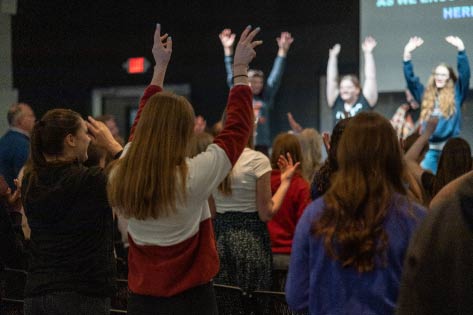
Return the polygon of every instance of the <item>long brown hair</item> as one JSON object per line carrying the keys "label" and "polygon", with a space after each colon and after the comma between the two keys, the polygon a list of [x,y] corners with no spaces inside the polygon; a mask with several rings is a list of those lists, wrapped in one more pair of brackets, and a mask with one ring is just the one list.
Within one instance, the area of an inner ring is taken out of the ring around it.
{"label": "long brown hair", "polygon": [[437,89],[435,82],[435,78],[434,73],[430,76],[422,99],[421,116],[421,120],[427,120],[433,111],[435,104],[436,98],[438,97],[440,109],[442,114],[445,118],[449,118],[456,110],[455,105],[455,82],[457,81],[457,77],[452,67],[444,63],[440,63],[437,67],[434,68],[433,73],[438,66],[442,66],[448,69],[449,75],[449,79],[446,83],[445,88]]}
{"label": "long brown hair", "polygon": [[321,237],[328,255],[337,260],[345,267],[351,266],[360,272],[366,272],[374,269],[379,258],[385,258],[385,251],[387,247],[388,237],[383,227],[384,222],[395,191],[406,196],[406,191],[401,179],[403,171],[403,164],[400,145],[397,139],[396,133],[389,121],[379,114],[374,112],[363,112],[352,118],[344,131],[337,149],[338,170],[334,175],[332,184],[324,196],[325,206],[320,217],[315,220],[312,227],[312,233],[317,237]]}
{"label": "long brown hair", "polygon": [[140,219],[156,218],[169,215],[175,211],[177,201],[185,203],[186,180],[188,169],[185,159],[188,153],[190,140],[193,132],[194,120],[194,111],[189,102],[183,97],[166,92],[154,94],[148,101],[136,129],[134,139],[129,148],[127,154],[112,167],[111,174],[107,188],[109,201],[124,217]]}

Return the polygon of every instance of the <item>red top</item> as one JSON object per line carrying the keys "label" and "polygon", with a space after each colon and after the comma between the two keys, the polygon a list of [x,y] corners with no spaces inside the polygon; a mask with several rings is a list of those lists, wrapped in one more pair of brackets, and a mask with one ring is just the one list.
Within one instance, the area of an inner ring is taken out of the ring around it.
{"label": "red top", "polygon": [[[297,172],[292,178],[290,186],[279,211],[267,224],[270,235],[273,253],[282,254],[290,254],[296,225],[304,210],[310,202],[310,188],[308,182],[300,176]],[[280,170],[273,170],[271,174],[271,188],[273,196],[280,185]]]}

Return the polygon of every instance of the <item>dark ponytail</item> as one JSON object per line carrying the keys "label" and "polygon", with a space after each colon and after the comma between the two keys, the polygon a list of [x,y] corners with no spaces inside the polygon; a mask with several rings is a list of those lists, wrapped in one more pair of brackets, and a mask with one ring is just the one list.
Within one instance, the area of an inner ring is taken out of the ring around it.
{"label": "dark ponytail", "polygon": [[64,138],[69,134],[76,134],[81,125],[81,116],[77,112],[67,109],[54,109],[47,112],[35,125],[32,132],[30,142],[30,157],[25,167],[24,176],[29,177],[28,186],[24,193],[26,195],[32,182],[36,181],[38,170],[47,166],[48,164],[43,154],[60,156],[63,152],[64,148]]}

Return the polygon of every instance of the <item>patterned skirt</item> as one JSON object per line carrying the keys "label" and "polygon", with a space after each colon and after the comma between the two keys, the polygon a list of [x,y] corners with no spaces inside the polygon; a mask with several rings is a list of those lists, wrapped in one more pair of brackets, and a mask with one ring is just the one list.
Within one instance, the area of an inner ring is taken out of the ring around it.
{"label": "patterned skirt", "polygon": [[220,261],[220,269],[219,273],[214,280],[215,284],[220,284],[240,287],[246,292],[251,292],[257,290],[271,290],[272,259],[270,239],[266,224],[259,219],[257,212],[250,213],[234,212],[228,212],[223,214],[217,214],[214,224],[218,250]]}

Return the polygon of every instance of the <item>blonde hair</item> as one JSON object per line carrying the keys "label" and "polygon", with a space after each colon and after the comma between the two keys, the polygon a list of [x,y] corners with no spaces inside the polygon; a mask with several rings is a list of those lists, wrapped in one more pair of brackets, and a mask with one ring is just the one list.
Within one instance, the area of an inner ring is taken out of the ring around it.
{"label": "blonde hair", "polygon": [[302,176],[310,183],[311,183],[316,171],[321,167],[322,163],[322,138],[320,134],[313,128],[305,128],[301,133],[297,135],[301,146],[303,159],[301,164],[302,172]]}
{"label": "blonde hair", "polygon": [[438,89],[435,84],[435,77],[433,73],[429,78],[428,84],[425,90],[424,95],[422,101],[421,114],[421,118],[423,121],[427,120],[432,113],[434,109],[437,96],[438,98],[441,114],[446,118],[448,118],[453,115],[456,109],[455,106],[455,83],[457,78],[452,68],[448,64],[442,63],[435,67],[434,72],[437,67],[442,66],[448,69],[449,74],[449,78],[444,88]]}
{"label": "blonde hair", "polygon": [[176,201],[185,202],[185,196],[187,169],[186,159],[193,130],[195,115],[192,107],[188,101],[183,97],[166,92],[154,94],[147,102],[135,132],[134,139],[126,155],[114,164],[107,188],[108,196],[111,205],[116,208],[120,214],[127,218],[133,217],[141,220],[151,218],[155,219],[164,216],[168,216],[176,210]]}

